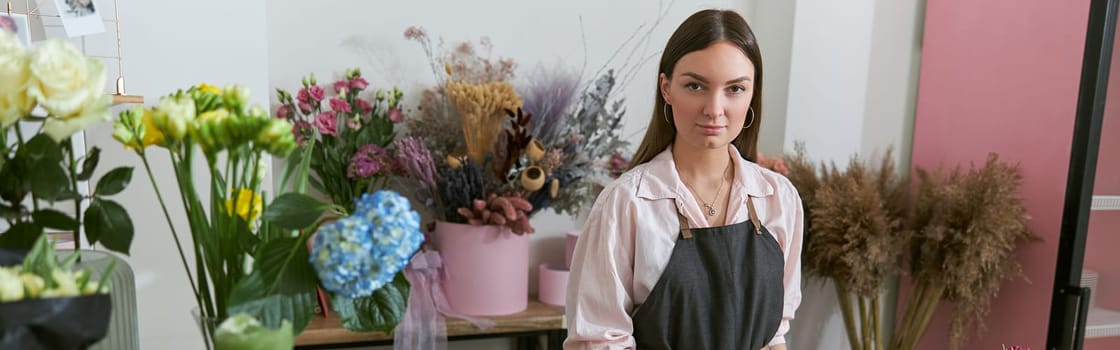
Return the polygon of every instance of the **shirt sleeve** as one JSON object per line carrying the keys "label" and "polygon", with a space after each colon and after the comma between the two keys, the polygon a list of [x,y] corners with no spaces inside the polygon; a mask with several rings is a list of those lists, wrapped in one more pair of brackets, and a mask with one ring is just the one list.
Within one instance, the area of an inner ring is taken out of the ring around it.
{"label": "shirt sleeve", "polygon": [[790,322],[794,317],[796,311],[800,304],[802,295],[801,290],[801,256],[804,228],[804,209],[799,195],[793,185],[785,180],[785,188],[781,193],[782,216],[781,220],[785,230],[782,238],[782,246],[785,257],[784,278],[784,297],[783,316],[778,331],[769,345],[783,344],[787,342],[785,336],[790,328]]}
{"label": "shirt sleeve", "polygon": [[594,204],[573,253],[566,298],[568,336],[563,349],[632,349],[636,346],[632,336],[633,324],[629,313],[633,307],[632,288],[633,284],[634,230],[632,197],[619,192],[625,192],[616,182],[608,186]]}

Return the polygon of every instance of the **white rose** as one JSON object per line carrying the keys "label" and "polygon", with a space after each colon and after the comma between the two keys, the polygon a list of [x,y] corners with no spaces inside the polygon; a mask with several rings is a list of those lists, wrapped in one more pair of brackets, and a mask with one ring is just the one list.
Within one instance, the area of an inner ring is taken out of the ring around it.
{"label": "white rose", "polygon": [[102,94],[88,104],[75,115],[69,118],[58,118],[52,117],[47,119],[42,126],[42,130],[55,141],[59,142],[82,130],[93,123],[102,122],[111,120],[110,106],[111,104],[111,97],[107,94]]}
{"label": "white rose", "polygon": [[11,33],[0,30],[0,127],[7,127],[29,114],[34,106],[34,99],[27,94],[28,86],[31,76],[29,68],[29,57],[16,38]]}
{"label": "white rose", "polygon": [[108,94],[104,93],[106,75],[104,66],[100,61],[88,58],[66,42],[54,38],[35,50],[31,56],[30,68],[32,80],[27,93],[55,118],[64,119],[89,116],[90,112],[107,108],[111,101],[104,98]]}

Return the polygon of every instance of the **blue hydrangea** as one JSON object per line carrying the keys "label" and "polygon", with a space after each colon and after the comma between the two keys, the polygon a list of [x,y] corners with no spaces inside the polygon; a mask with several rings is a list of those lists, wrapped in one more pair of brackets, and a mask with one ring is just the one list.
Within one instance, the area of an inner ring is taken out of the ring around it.
{"label": "blue hydrangea", "polygon": [[365,194],[357,200],[355,214],[321,227],[313,240],[310,261],[316,270],[323,287],[336,294],[351,298],[368,296],[394,279],[395,274],[402,270],[425,238],[420,232],[420,215],[412,209],[408,200],[395,192],[382,190],[372,194]]}

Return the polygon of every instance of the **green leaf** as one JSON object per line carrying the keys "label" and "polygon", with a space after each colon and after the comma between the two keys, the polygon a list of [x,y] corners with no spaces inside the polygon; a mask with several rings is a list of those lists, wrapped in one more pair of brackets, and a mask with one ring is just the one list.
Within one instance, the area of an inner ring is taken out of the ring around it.
{"label": "green leaf", "polygon": [[61,146],[47,135],[41,133],[31,139],[24,145],[20,149],[21,152],[25,152],[29,159],[33,162],[43,161],[58,164],[63,160],[63,155]]}
{"label": "green leaf", "polygon": [[263,219],[286,229],[296,230],[305,228],[311,225],[321,216],[323,212],[329,208],[329,204],[323,203],[307,195],[289,192],[277,197],[265,210],[262,216]]}
{"label": "green leaf", "polygon": [[317,278],[309,262],[309,254],[303,239],[295,238],[282,238],[266,242],[257,252],[253,272],[234,287],[230,295],[227,313],[231,315],[243,312],[253,316],[272,329],[279,328],[284,320],[289,320],[292,324],[295,334],[300,333],[309,323],[316,306],[316,294]]}
{"label": "green leaf", "polygon": [[406,310],[410,286],[403,273],[398,273],[392,282],[375,291],[372,296],[353,299],[335,295],[332,299],[332,306],[342,319],[342,324],[346,329],[357,332],[364,332],[377,331],[389,333],[394,329],[403,317]]}
{"label": "green leaf", "polygon": [[100,149],[97,147],[93,147],[87,154],[82,164],[82,169],[78,176],[78,180],[83,181],[88,181],[92,176],[95,169],[99,162]]}
{"label": "green leaf", "polygon": [[28,175],[32,192],[37,198],[52,202],[56,201],[62,193],[70,189],[70,185],[69,180],[65,171],[57,161],[44,160],[40,160],[33,163]]}
{"label": "green leaf", "polygon": [[[55,255],[53,246],[44,234],[38,234],[33,241],[33,245],[24,258],[22,269],[40,276],[51,276],[52,271],[59,268],[60,264]],[[56,284],[53,280],[46,280],[46,285],[48,288]]]}
{"label": "green leaf", "polygon": [[80,194],[69,189],[67,189],[58,194],[55,200],[58,201],[70,200],[82,198]]}
{"label": "green leaf", "polygon": [[95,195],[100,196],[114,195],[125,189],[131,180],[133,171],[133,167],[118,167],[105,174],[98,182],[95,191]]}
{"label": "green leaf", "polygon": [[5,248],[19,250],[29,250],[35,243],[36,239],[42,236],[43,231],[42,227],[37,224],[29,222],[22,222],[11,226],[8,230],[0,235],[0,248]]}
{"label": "green leaf", "polygon": [[90,245],[99,242],[109,250],[128,255],[134,234],[133,224],[126,210],[119,204],[110,200],[94,199],[85,212],[84,225],[86,235]]}
{"label": "green leaf", "polygon": [[0,219],[9,220],[13,220],[19,218],[20,210],[7,205],[8,204],[0,204]]}
{"label": "green leaf", "polygon": [[63,230],[73,231],[78,229],[79,224],[75,219],[64,213],[51,209],[42,209],[31,214],[35,223],[41,225],[42,227]]}
{"label": "green leaf", "polygon": [[[10,159],[5,159],[3,164],[0,168],[0,197],[11,203],[17,203],[22,202],[22,197],[26,189],[27,183],[25,178],[19,175],[24,173],[26,168],[24,159],[18,156]],[[1,158],[5,155],[0,155]]]}

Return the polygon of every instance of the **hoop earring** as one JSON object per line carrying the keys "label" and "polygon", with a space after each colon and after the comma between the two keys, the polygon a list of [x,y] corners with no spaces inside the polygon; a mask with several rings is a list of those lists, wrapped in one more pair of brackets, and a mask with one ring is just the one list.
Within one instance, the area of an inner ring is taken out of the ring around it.
{"label": "hoop earring", "polygon": [[747,129],[751,127],[752,126],[755,119],[755,114],[753,111],[753,107],[749,107],[748,113],[751,117],[750,121],[747,125],[743,127],[743,129]]}
{"label": "hoop earring", "polygon": [[669,119],[669,104],[665,103],[663,103],[663,115],[664,119],[669,125],[673,126],[673,122]]}

